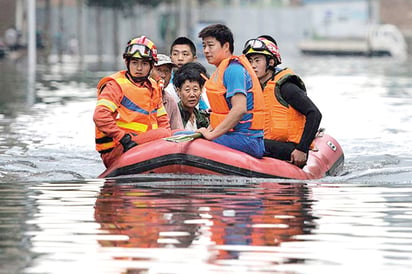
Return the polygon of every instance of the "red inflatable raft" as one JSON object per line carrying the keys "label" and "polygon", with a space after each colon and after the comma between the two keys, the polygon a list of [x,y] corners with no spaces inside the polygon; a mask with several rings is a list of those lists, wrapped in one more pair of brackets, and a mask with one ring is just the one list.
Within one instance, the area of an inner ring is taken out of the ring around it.
{"label": "red inflatable raft", "polygon": [[309,153],[307,165],[302,169],[285,161],[267,157],[258,159],[247,154],[200,138],[185,142],[173,142],[165,140],[157,140],[134,147],[122,155],[114,164],[101,174],[99,178],[115,177],[125,175],[152,173],[165,174],[200,174],[227,175],[266,178],[283,178],[303,180],[310,179],[318,179],[328,175],[336,175],[343,169],[344,155],[341,147],[335,139],[321,131],[314,140],[315,146]]}

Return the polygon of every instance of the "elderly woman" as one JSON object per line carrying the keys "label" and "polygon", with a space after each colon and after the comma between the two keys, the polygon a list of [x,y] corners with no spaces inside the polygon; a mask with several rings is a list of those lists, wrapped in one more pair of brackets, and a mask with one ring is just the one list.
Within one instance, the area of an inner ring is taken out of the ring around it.
{"label": "elderly woman", "polygon": [[178,105],[183,123],[184,129],[190,131],[195,131],[199,128],[204,127],[208,127],[209,123],[209,113],[203,110],[199,110],[196,106],[198,105],[203,88],[203,87],[208,76],[205,67],[199,63],[195,62],[191,62],[184,65],[175,72],[173,80],[174,85],[180,98]]}

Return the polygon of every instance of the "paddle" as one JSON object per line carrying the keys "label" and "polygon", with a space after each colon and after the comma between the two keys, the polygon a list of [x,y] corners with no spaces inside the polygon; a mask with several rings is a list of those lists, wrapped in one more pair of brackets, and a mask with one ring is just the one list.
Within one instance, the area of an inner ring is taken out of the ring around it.
{"label": "paddle", "polygon": [[202,136],[202,134],[198,132],[196,133],[195,133],[187,135],[179,135],[163,138],[163,139],[167,141],[179,143],[182,142],[186,142],[191,141],[195,139],[203,137]]}

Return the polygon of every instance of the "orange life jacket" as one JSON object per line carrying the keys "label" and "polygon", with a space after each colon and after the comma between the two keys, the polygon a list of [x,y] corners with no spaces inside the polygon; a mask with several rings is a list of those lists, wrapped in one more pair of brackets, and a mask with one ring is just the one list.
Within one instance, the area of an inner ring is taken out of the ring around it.
{"label": "orange life jacket", "polygon": [[306,120],[306,117],[288,104],[281,96],[280,89],[282,84],[288,81],[292,81],[302,89],[306,91],[303,81],[289,68],[285,68],[277,73],[276,74],[273,80],[269,80],[263,91],[266,113],[264,133],[264,138],[285,142],[299,143],[303,132]]}
{"label": "orange life jacket", "polygon": [[223,83],[223,79],[224,73],[231,60],[238,60],[248,72],[250,74],[253,84],[252,89],[246,92],[253,92],[254,104],[254,108],[247,112],[253,114],[252,121],[250,129],[263,129],[264,123],[264,104],[261,87],[258,79],[250,64],[245,56],[241,55],[242,56],[233,56],[222,61],[205,85],[207,95],[212,112],[210,116],[210,125],[214,128],[224,120],[230,110],[225,97],[227,91]]}
{"label": "orange life jacket", "polygon": [[[102,89],[107,82],[113,80],[117,83],[123,95],[120,107],[119,106],[107,99],[99,99],[96,106],[102,105],[112,110],[114,118],[118,127],[129,133],[139,134],[149,130],[158,128],[157,117],[162,115],[166,115],[166,112],[162,104],[161,92],[154,80],[148,78],[153,88],[152,90],[145,87],[138,87],[126,77],[126,71],[121,71],[112,75],[105,77],[98,82],[97,89],[98,96],[100,94]],[[102,132],[96,127],[96,150],[102,153],[110,151],[116,144],[113,139]]]}

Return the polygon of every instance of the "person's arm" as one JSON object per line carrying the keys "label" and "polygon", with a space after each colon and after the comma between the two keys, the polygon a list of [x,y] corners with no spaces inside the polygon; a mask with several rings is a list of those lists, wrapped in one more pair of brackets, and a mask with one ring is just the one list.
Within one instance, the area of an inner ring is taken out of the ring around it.
{"label": "person's arm", "polygon": [[155,107],[156,115],[156,117],[158,128],[163,128],[171,130],[170,129],[170,120],[165,107],[163,103],[163,99],[162,92],[163,88],[158,85],[158,83],[154,84],[148,81],[149,82],[144,82],[144,86],[150,90],[151,90],[152,94],[153,95],[157,95],[152,97],[151,100],[155,97],[156,99],[153,103]]}
{"label": "person's arm", "polygon": [[237,125],[242,118],[247,112],[247,97],[246,99],[247,90],[251,87],[251,83],[250,76],[242,65],[236,62],[232,62],[227,68],[224,74],[223,80],[226,88],[226,98],[230,100],[231,108],[228,114],[222,122],[212,131],[208,129],[203,128],[198,130],[207,140],[212,140],[226,133]]}
{"label": "person's arm", "polygon": [[297,145],[295,151],[293,151],[291,157],[291,161],[299,166],[303,166],[306,162],[307,158],[307,154],[310,146],[317,133],[322,117],[321,113],[317,107],[306,94],[306,93],[295,84],[288,82],[281,86],[281,94],[285,101],[298,111],[303,114],[306,118],[306,120],[303,133],[300,141]]}
{"label": "person's arm", "polygon": [[224,120],[212,131],[210,131],[206,128],[202,128],[198,130],[206,139],[211,140],[219,137],[224,134],[237,125],[237,124],[246,112],[246,96],[241,93],[238,93],[231,97],[231,101],[232,107],[230,111]]}
{"label": "person's arm", "polygon": [[103,132],[117,142],[125,135],[125,132],[117,126],[115,119],[115,113],[121,101],[123,95],[120,91],[120,89],[114,81],[109,81],[105,86],[101,92],[98,96],[97,106],[95,108],[93,119],[96,126],[99,130]]}
{"label": "person's arm", "polygon": [[159,128],[163,128],[170,129],[170,124],[168,115],[161,115],[163,116],[159,116],[157,120],[158,120],[158,124]]}
{"label": "person's arm", "polygon": [[184,129],[181,115],[177,104],[173,97],[171,95],[164,91],[162,95],[163,97],[163,103],[165,107],[169,117],[170,122],[170,126],[172,130],[177,129]]}
{"label": "person's arm", "polygon": [[157,104],[157,119],[158,127],[161,128],[165,128],[170,130],[170,120],[162,101],[162,96],[159,96],[159,98]]}
{"label": "person's arm", "polygon": [[157,116],[157,120],[158,126],[159,128],[163,128],[170,129],[170,123],[169,116],[168,116],[166,111],[163,105],[163,103],[160,104],[162,105],[158,108],[157,112],[158,112]]}

